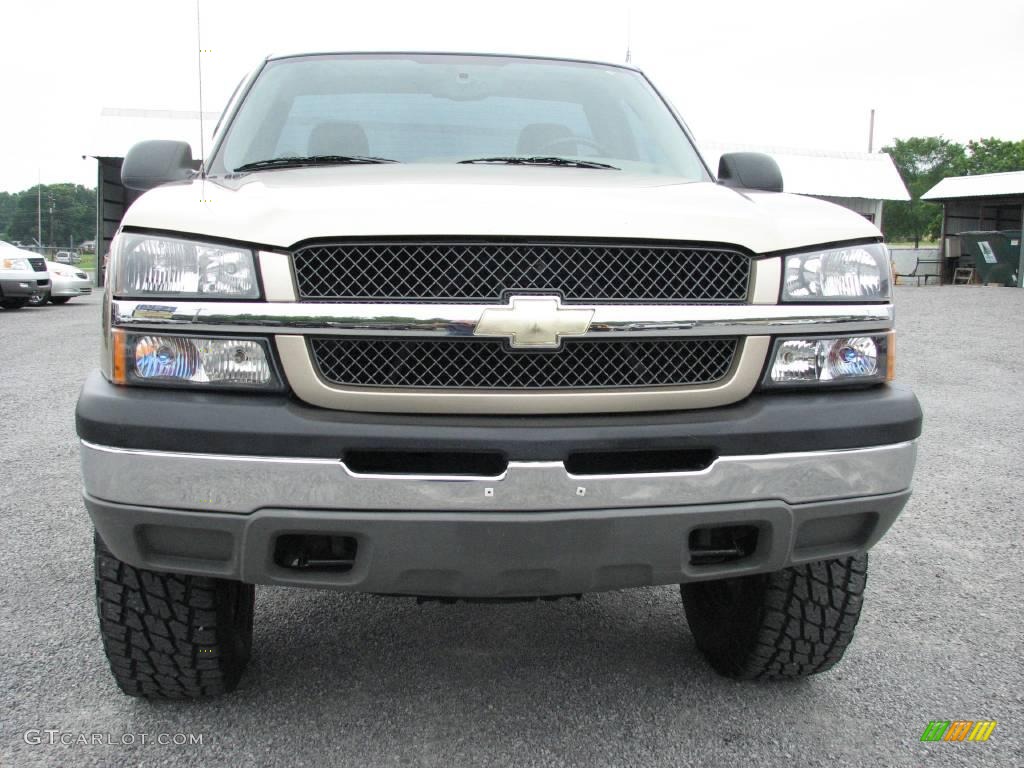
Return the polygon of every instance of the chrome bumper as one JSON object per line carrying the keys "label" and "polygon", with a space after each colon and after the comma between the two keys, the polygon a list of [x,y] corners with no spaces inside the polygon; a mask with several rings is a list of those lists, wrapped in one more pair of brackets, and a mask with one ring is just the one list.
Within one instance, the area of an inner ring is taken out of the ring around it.
{"label": "chrome bumper", "polygon": [[536,511],[634,508],[775,500],[795,504],[897,493],[909,489],[916,456],[916,441],[851,450],[718,457],[712,465],[701,471],[621,475],[573,476],[561,462],[510,462],[505,473],[491,477],[355,474],[341,460],[243,456],[151,451],[105,447],[82,441],[81,454],[85,491],[90,497],[120,504],[242,514],[270,507],[294,509],[404,511]]}
{"label": "chrome bumper", "polygon": [[[845,556],[871,547],[893,523],[907,501],[917,442],[852,450],[722,457],[703,471],[636,475],[572,476],[561,462],[513,462],[497,477],[381,476],[355,474],[339,460],[204,455],[117,449],[82,443],[86,504],[99,535],[118,558],[136,567],[270,584],[392,594],[488,598],[562,595],[772,572],[798,563]],[[354,566],[346,573],[295,569],[276,556],[283,535],[341,536],[357,543]],[[752,525],[758,532],[755,551],[734,561],[704,565],[694,558],[694,529]]]}

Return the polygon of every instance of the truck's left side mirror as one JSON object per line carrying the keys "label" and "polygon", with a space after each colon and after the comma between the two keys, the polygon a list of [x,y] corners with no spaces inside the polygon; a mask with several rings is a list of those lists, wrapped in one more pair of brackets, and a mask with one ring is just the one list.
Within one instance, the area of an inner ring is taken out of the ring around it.
{"label": "truck's left side mirror", "polygon": [[718,175],[720,184],[741,189],[783,192],[783,178],[778,165],[772,157],[766,154],[750,152],[724,153],[720,159]]}
{"label": "truck's left side mirror", "polygon": [[150,140],[135,144],[127,153],[122,164],[121,175],[122,185],[137,190],[147,190],[165,183],[185,180],[192,177],[197,167],[196,163],[193,159],[190,145],[185,142],[165,140]]}

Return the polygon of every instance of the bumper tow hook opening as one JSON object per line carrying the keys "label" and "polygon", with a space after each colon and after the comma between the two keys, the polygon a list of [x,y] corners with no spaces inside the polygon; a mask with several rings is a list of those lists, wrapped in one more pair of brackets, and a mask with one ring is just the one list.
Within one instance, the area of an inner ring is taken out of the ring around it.
{"label": "bumper tow hook opening", "polygon": [[349,536],[340,536],[301,534],[286,534],[278,537],[275,545],[274,562],[280,567],[292,570],[319,571],[329,571],[335,573],[345,573],[351,571],[354,566],[358,548],[356,539]]}
{"label": "bumper tow hook opening", "polygon": [[691,531],[689,538],[690,565],[695,566],[714,565],[735,562],[751,555],[756,551],[759,531],[757,526],[749,525],[735,525],[733,526],[703,527]]}

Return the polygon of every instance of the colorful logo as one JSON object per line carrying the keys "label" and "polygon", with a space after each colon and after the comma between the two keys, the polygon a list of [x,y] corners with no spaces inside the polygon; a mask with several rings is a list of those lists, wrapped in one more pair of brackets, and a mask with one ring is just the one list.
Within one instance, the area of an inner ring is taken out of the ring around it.
{"label": "colorful logo", "polygon": [[920,741],[971,741],[980,742],[987,741],[997,725],[997,721],[930,721],[921,736]]}

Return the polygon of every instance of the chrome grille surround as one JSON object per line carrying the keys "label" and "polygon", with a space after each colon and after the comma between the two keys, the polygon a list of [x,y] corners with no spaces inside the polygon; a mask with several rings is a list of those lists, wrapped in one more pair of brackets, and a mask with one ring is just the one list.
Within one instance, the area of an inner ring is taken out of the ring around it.
{"label": "chrome grille surround", "polygon": [[710,384],[722,380],[731,369],[737,348],[736,338],[590,340],[566,338],[558,349],[521,351],[513,350],[502,339],[454,337],[442,340],[314,337],[308,341],[319,375],[330,384],[353,386],[495,390],[532,390],[683,386]]}
{"label": "chrome grille surround", "polygon": [[306,245],[293,250],[292,261],[300,301],[473,302],[500,302],[513,293],[539,292],[559,295],[565,303],[742,303],[747,301],[751,272],[751,256],[727,247],[665,243],[607,242],[427,240],[368,240]]}

